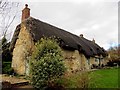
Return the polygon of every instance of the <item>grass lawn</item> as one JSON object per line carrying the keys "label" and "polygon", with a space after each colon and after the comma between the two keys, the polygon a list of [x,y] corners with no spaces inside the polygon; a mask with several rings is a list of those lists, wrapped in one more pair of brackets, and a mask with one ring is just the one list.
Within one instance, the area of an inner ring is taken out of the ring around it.
{"label": "grass lawn", "polygon": [[86,72],[83,74],[80,73],[72,75],[67,77],[63,77],[59,80],[58,81],[59,84],[66,88],[85,88],[83,87],[90,88],[118,88],[118,68],[113,68],[109,69],[102,69],[94,71],[93,71],[86,73]]}
{"label": "grass lawn", "polygon": [[113,68],[109,69],[104,69],[98,70],[91,72],[90,72],[89,76],[92,78],[90,84],[91,82],[90,87],[91,88],[118,88],[118,74],[119,76],[118,72],[118,68]]}

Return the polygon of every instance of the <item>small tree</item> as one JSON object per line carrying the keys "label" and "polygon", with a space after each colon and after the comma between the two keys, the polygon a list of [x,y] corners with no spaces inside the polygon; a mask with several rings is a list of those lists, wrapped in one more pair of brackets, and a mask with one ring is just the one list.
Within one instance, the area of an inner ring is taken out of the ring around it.
{"label": "small tree", "polygon": [[51,86],[56,79],[60,77],[60,76],[64,74],[65,69],[63,61],[63,56],[62,58],[61,50],[59,46],[55,40],[53,39],[48,38],[44,38],[43,40],[43,38],[38,42],[37,42],[35,46],[36,46],[36,48],[33,53],[30,60],[30,75],[31,83],[35,88],[39,88],[41,89],[45,88],[50,85]]}
{"label": "small tree", "polygon": [[113,47],[111,47],[108,51],[109,56],[108,60],[109,60],[107,64],[110,66],[115,66],[114,63],[118,63],[116,64],[120,66],[120,45],[117,46]]}
{"label": "small tree", "polygon": [[0,53],[2,54],[2,61],[4,62],[8,61],[12,61],[12,56],[10,50],[9,51],[10,42],[7,42],[7,41],[6,37],[3,37],[0,43],[3,43],[1,44],[2,46],[1,45],[2,49]]}
{"label": "small tree", "polygon": [[10,43],[9,41],[8,43],[6,37],[3,37],[0,41],[0,55],[3,57],[0,58],[1,62],[0,63],[2,63],[1,67],[2,69],[2,73],[7,74],[12,74],[13,73],[13,69],[11,67],[12,55],[9,49]]}

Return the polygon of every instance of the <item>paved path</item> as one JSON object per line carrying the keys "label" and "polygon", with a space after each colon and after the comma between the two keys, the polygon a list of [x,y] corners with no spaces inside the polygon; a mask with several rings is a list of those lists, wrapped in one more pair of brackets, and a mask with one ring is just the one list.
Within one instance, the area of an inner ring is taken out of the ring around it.
{"label": "paved path", "polygon": [[3,74],[4,75],[0,75],[0,77],[2,77],[0,80],[1,81],[6,81],[11,83],[12,84],[24,82],[29,82],[29,81],[19,77],[11,76],[10,76]]}
{"label": "paved path", "polygon": [[[10,82],[13,89],[15,88],[15,90],[17,90],[17,88],[27,88],[31,90],[33,90],[33,87],[30,85],[29,84],[29,80],[26,80],[22,77],[9,76],[4,74],[2,74],[4,75],[0,74],[0,80],[1,82],[5,81]],[[31,87],[32,89],[30,89]]]}

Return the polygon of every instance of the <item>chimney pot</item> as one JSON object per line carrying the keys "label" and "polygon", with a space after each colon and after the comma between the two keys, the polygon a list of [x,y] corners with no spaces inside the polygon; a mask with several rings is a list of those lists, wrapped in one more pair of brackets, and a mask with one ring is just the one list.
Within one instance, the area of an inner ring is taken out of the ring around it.
{"label": "chimney pot", "polygon": [[80,37],[83,37],[83,34],[80,34]]}
{"label": "chimney pot", "polygon": [[28,4],[25,4],[25,8],[28,8]]}
{"label": "chimney pot", "polygon": [[30,9],[28,8],[28,4],[25,4],[25,7],[22,11],[22,21],[28,18],[29,16],[30,18]]}

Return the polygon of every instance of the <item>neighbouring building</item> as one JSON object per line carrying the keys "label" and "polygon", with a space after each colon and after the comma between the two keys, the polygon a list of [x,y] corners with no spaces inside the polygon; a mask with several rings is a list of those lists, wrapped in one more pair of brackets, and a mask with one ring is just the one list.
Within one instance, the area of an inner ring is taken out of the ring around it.
{"label": "neighbouring building", "polygon": [[104,65],[105,63],[105,59],[104,59],[107,55],[106,51],[94,42],[96,41],[94,40],[90,41],[85,38],[84,37],[82,33],[80,36],[75,35],[64,30],[51,25],[41,21],[32,17],[30,17],[30,8],[29,10],[27,3],[22,11],[22,18],[21,23],[17,26],[15,31],[11,42],[10,49],[13,53],[12,62],[12,66],[15,72],[22,75],[28,73],[29,64],[28,64],[29,62],[27,58],[27,57],[31,55],[31,52],[33,52],[35,43],[43,37],[55,37],[59,38],[60,42],[60,46],[62,50],[63,55],[65,64],[68,69],[66,71],[70,73],[88,69],[93,68],[94,65],[98,66],[99,65]]}

